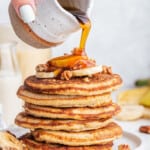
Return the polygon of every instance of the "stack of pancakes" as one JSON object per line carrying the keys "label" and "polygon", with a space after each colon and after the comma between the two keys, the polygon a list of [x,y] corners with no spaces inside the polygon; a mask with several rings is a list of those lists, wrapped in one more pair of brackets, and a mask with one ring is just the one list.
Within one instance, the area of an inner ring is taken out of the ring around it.
{"label": "stack of pancakes", "polygon": [[99,72],[89,77],[76,77],[69,80],[63,80],[56,78],[39,79],[35,76],[31,76],[26,79],[23,86],[20,87],[17,94],[21,99],[25,101],[24,112],[22,112],[17,116],[15,121],[17,125],[31,130],[31,132],[23,137],[22,136],[22,141],[26,144],[29,150],[96,150],[112,150],[113,140],[119,138],[122,134],[122,130],[117,124],[113,122],[112,117],[120,111],[120,107],[116,104],[112,102],[111,96],[111,92],[119,88],[122,83],[120,76],[116,74],[103,73]]}

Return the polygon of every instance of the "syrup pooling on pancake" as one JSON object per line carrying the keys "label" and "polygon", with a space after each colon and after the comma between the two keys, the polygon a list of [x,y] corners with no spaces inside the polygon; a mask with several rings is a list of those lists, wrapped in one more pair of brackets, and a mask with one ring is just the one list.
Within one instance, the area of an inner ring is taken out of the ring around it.
{"label": "syrup pooling on pancake", "polygon": [[88,58],[89,57],[85,54],[81,54],[84,52],[77,48],[73,50],[72,54],[68,55],[66,55],[52,59],[45,64],[41,64],[36,67],[36,77],[39,78],[58,78],[68,80],[74,77],[90,77],[95,74],[100,73],[112,74],[112,72],[111,67],[104,66],[98,65],[100,66],[97,66],[95,60]]}
{"label": "syrup pooling on pancake", "polygon": [[36,76],[39,78],[54,78],[59,77],[59,78],[68,80],[73,77],[80,76],[89,76],[91,75],[102,71],[102,66],[96,66],[96,64],[95,60],[88,58],[88,57],[85,53],[85,52],[80,49],[75,48],[69,56],[69,54],[52,59],[45,64],[41,65],[38,65],[36,68]]}

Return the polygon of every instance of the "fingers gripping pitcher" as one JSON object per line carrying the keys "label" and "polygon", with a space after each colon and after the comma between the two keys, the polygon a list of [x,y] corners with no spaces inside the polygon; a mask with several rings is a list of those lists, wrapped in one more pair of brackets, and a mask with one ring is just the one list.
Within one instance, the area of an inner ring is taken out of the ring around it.
{"label": "fingers gripping pitcher", "polygon": [[25,23],[20,19],[16,13],[14,8],[13,7],[11,3],[9,7],[9,12],[11,20],[14,30],[19,37],[28,44],[34,47],[39,48],[45,48],[54,46],[63,43],[69,35],[75,32],[81,28],[80,22],[70,10],[78,10],[78,11],[83,13],[88,16],[90,13],[92,7],[93,1],[94,0],[36,0],[36,10],[35,14],[36,14],[35,20],[30,23]]}

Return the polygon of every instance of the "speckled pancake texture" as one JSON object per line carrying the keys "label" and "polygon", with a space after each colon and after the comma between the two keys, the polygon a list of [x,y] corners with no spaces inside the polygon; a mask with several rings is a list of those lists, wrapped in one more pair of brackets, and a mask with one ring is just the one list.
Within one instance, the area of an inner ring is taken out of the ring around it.
{"label": "speckled pancake texture", "polygon": [[28,90],[23,86],[21,86],[18,90],[17,94],[19,98],[20,98],[26,102],[29,103],[37,105],[44,106],[61,107],[93,107],[106,106],[112,103],[111,93],[107,93],[98,95],[85,96],[77,95],[58,95],[44,94],[34,93]]}
{"label": "speckled pancake texture", "polygon": [[32,134],[36,141],[44,142],[49,143],[57,143],[65,145],[74,146],[82,146],[100,144],[105,144],[114,140],[118,138],[122,135],[122,130],[120,126],[115,123],[110,123],[110,124],[103,128],[98,129],[89,131],[77,132],[79,133],[73,132],[56,131],[44,130],[40,129],[38,130],[32,131]]}
{"label": "speckled pancake texture", "polygon": [[27,144],[27,148],[30,150],[112,150],[113,143],[111,142],[110,142],[106,144],[86,146],[71,146],[56,144],[40,142],[35,141],[32,136],[31,134],[29,134],[25,135],[25,136],[21,138],[21,140],[26,146]]}
{"label": "speckled pancake texture", "polygon": [[84,77],[77,78],[73,78],[69,80],[51,79],[50,78],[46,79],[39,79],[35,77],[37,76],[32,76],[28,77],[25,81],[25,86],[28,90],[39,93],[53,94],[70,95],[87,95],[85,96],[92,95],[98,95],[104,93],[112,92],[112,91],[117,89],[121,86],[122,82],[122,81],[119,75],[115,74],[105,74],[99,73],[94,76],[88,78],[86,81]]}
{"label": "speckled pancake texture", "polygon": [[59,130],[77,132],[91,130],[101,128],[106,126],[113,121],[111,118],[104,119],[88,120],[82,120],[62,119],[58,119],[40,118],[34,117],[25,113],[26,112],[21,112],[23,113],[18,114],[15,120],[15,123],[19,126],[33,130],[36,129],[43,129],[59,131]]}

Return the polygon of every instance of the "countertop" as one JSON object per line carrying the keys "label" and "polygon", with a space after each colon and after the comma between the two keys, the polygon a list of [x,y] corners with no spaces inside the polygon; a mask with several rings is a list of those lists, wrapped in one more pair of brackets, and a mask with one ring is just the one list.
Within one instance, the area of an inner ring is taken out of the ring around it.
{"label": "countertop", "polygon": [[150,125],[150,120],[146,119],[139,119],[141,120],[131,121],[117,121],[119,125],[123,128],[123,130],[134,134],[141,138],[142,144],[140,145],[141,146],[133,150],[150,150],[150,134],[147,134],[139,132],[139,127],[143,125]]}

